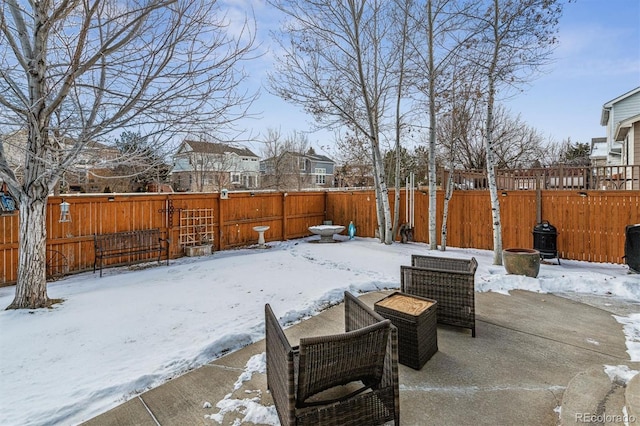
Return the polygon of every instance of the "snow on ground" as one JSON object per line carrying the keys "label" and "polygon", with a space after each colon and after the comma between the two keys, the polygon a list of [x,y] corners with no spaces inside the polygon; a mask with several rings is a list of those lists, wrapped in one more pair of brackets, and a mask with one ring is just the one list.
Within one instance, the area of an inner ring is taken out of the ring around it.
{"label": "snow on ground", "polygon": [[[314,244],[308,242],[318,237],[270,244],[270,249],[245,249],[220,252],[205,258],[184,258],[172,261],[170,266],[106,269],[102,279],[91,273],[72,276],[48,286],[49,297],[65,299],[64,303],[47,310],[0,311],[0,409],[3,425],[77,424],[109,409],[146,390],[159,385],[169,379],[264,337],[264,304],[270,302],[275,312],[281,313],[283,323],[294,323],[342,300],[344,291],[363,292],[399,287],[399,266],[410,262],[410,255],[416,253],[450,257],[476,257],[479,265],[476,275],[476,290],[506,293],[516,288],[539,292],[585,293],[640,302],[640,275],[629,274],[626,265],[602,264],[563,260],[561,266],[542,264],[538,278],[506,275],[503,267],[492,265],[493,252],[489,251],[451,248],[444,252],[428,250],[426,245],[417,243],[386,246],[373,239],[358,238],[337,244]],[[615,316],[623,324],[632,361],[640,361],[640,313],[625,317]],[[0,288],[0,307],[8,306],[14,295],[14,287]]]}

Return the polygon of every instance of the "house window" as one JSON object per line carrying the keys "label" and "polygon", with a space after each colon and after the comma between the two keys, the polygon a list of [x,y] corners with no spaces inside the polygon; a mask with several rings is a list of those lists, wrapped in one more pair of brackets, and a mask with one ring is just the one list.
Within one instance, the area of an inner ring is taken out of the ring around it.
{"label": "house window", "polygon": [[299,162],[299,167],[301,171],[305,171],[306,169],[306,162],[305,158],[300,157],[298,160]]}
{"label": "house window", "polygon": [[240,183],[240,174],[236,173],[232,173],[231,175],[231,179],[232,183]]}
{"label": "house window", "polygon": [[326,179],[326,169],[324,168],[316,168],[315,171],[315,178],[316,184],[325,184]]}

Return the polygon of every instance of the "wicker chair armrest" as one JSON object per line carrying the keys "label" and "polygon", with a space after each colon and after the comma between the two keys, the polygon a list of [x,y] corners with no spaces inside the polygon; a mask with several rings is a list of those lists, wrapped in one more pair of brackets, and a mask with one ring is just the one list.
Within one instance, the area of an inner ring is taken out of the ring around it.
{"label": "wicker chair armrest", "polygon": [[[354,330],[374,324],[383,321],[387,320],[376,312],[355,296],[348,292],[344,292],[345,310],[345,327],[346,331]],[[385,359],[382,377],[380,387],[387,387],[391,386],[397,392],[399,384],[398,373],[398,343],[397,328],[391,324],[390,329],[389,338],[387,343]],[[399,395],[395,397],[396,413],[399,413]],[[396,418],[396,425],[398,421]]]}
{"label": "wicker chair armrest", "polygon": [[385,318],[380,315],[351,293],[345,291],[344,295],[345,307],[345,331],[349,332],[350,331],[355,330],[375,324],[379,322],[385,321]]}
{"label": "wicker chair armrest", "polygon": [[265,311],[266,356],[267,372],[267,386],[272,395],[276,408],[279,412],[279,416],[284,425],[295,425],[295,397],[296,391],[294,365],[294,350],[291,346],[269,304],[265,304]]}

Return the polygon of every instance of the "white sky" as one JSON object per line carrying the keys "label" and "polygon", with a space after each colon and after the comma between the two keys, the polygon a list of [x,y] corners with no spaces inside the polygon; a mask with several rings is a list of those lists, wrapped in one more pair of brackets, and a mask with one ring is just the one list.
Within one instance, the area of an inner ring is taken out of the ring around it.
{"label": "white sky", "polygon": [[[49,297],[66,299],[51,310],[0,310],[0,411],[3,425],[75,424],[95,416],[168,379],[215,359],[226,349],[235,350],[264,338],[264,305],[269,302],[284,324],[291,324],[341,300],[345,290],[356,293],[398,287],[400,265],[410,263],[410,254],[419,253],[450,257],[477,258],[479,265],[476,275],[476,291],[508,293],[512,288],[540,292],[575,292],[640,302],[640,274],[629,275],[626,265],[602,264],[563,260],[561,266],[542,264],[538,278],[506,275],[503,266],[492,266],[493,252],[451,248],[444,252],[428,250],[426,245],[417,243],[386,246],[373,239],[358,238],[337,244],[311,244],[305,239],[271,243],[268,250],[246,249],[218,252],[207,258],[183,258],[171,261],[170,266],[154,266],[146,269],[109,268],[101,279],[91,273],[78,274],[48,285]],[[640,312],[627,317],[614,316],[624,327],[630,361],[640,361]],[[266,416],[262,423],[275,424],[273,409],[256,403],[226,399],[212,402],[211,414],[249,404],[256,418]],[[8,306],[13,299],[15,287],[2,287],[0,291],[0,307]],[[247,370],[260,370],[261,362],[255,361]]]}
{"label": "white sky", "polygon": [[[564,6],[564,13],[559,25],[559,44],[554,54],[554,63],[548,67],[547,72],[518,94],[504,101],[513,114],[520,114],[523,120],[540,131],[546,137],[558,142],[570,137],[573,142],[590,142],[591,138],[605,136],[605,128],[599,125],[602,104],[640,86],[640,2],[636,0],[579,0]],[[253,111],[262,115],[259,120],[247,120],[246,125],[255,134],[266,133],[267,128],[281,129],[284,134],[309,130],[312,118],[295,107],[269,94],[263,88],[261,98],[255,105]],[[268,32],[278,27],[278,16],[264,0],[225,0],[234,6],[236,11],[254,9],[258,22],[258,37],[266,54],[248,69],[252,87],[259,87],[261,83],[266,84],[266,73],[272,66],[274,44]],[[332,144],[333,133],[322,131],[309,135],[309,140],[315,148]],[[251,147],[260,155],[260,144]]]}

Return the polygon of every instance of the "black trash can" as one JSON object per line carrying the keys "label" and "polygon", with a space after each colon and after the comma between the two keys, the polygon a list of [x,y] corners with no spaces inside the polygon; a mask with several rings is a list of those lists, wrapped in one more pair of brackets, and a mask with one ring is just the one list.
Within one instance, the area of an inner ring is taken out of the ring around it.
{"label": "black trash can", "polygon": [[560,260],[558,256],[557,245],[557,229],[547,221],[543,221],[535,226],[534,225],[533,236],[533,248],[539,251],[541,259],[549,259],[556,258],[560,265]]}
{"label": "black trash can", "polygon": [[626,226],[625,253],[625,261],[632,272],[640,273],[640,224]]}

